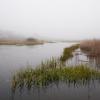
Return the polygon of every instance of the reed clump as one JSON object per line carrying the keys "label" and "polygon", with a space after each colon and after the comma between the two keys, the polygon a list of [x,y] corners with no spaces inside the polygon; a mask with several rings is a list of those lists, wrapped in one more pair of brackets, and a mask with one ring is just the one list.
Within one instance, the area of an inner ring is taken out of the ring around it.
{"label": "reed clump", "polygon": [[75,67],[59,66],[59,65],[56,60],[53,59],[52,61],[51,59],[49,63],[49,59],[45,64],[45,62],[43,63],[42,61],[42,63],[39,67],[35,69],[31,68],[27,68],[19,71],[13,76],[12,81],[12,89],[21,88],[25,86],[29,88],[31,88],[33,86],[40,87],[47,86],[52,83],[57,82],[62,81],[70,83],[80,83],[84,84],[84,82],[92,80],[100,79],[100,72],[94,69],[92,69],[83,65],[79,65]]}
{"label": "reed clump", "polygon": [[93,39],[95,40],[86,40],[81,42],[80,44],[80,48],[83,52],[84,51],[88,53],[88,55],[93,56],[98,56],[99,55],[100,57],[100,40]]}
{"label": "reed clump", "polygon": [[63,54],[60,58],[60,60],[64,62],[68,59],[74,56],[73,55],[72,53],[75,52],[73,51],[79,48],[79,44],[75,44],[77,45],[74,45],[70,47],[64,48]]}

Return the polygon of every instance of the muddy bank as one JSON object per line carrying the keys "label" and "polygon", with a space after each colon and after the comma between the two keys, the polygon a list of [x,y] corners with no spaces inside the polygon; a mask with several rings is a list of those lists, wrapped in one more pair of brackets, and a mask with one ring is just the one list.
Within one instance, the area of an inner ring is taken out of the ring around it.
{"label": "muddy bank", "polygon": [[22,40],[0,40],[0,45],[33,45],[44,44],[46,42],[42,41],[38,41],[40,40],[34,41]]}

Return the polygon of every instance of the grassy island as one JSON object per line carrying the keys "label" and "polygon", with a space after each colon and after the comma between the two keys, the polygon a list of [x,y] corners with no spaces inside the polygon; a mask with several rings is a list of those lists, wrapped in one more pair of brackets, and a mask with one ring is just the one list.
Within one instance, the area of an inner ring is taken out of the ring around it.
{"label": "grassy island", "polygon": [[42,63],[38,68],[34,69],[31,67],[32,68],[27,68],[19,71],[13,76],[12,83],[12,87],[13,89],[20,88],[24,87],[25,86],[29,88],[31,88],[33,86],[40,87],[47,86],[52,83],[62,81],[68,83],[66,82],[71,83],[75,83],[73,84],[79,83],[84,84],[91,80],[96,80],[100,79],[100,71],[95,70],[83,65],[79,65],[75,67],[67,66],[61,66],[61,64],[57,62],[59,61],[53,59],[53,60],[48,61],[44,63],[42,61]]}

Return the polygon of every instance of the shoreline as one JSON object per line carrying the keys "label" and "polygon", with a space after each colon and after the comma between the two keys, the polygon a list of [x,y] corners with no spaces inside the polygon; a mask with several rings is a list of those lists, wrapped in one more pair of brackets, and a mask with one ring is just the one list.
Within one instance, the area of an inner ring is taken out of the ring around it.
{"label": "shoreline", "polygon": [[16,45],[20,46],[27,45],[38,45],[46,43],[44,41],[40,41],[36,40],[38,41],[33,41],[21,40],[0,40],[0,45]]}

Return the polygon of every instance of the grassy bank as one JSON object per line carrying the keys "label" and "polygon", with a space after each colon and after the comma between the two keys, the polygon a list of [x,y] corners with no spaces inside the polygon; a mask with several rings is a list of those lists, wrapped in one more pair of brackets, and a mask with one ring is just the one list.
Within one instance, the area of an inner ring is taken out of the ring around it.
{"label": "grassy bank", "polygon": [[74,55],[72,54],[74,50],[78,49],[79,48],[79,44],[75,44],[77,45],[74,45],[70,47],[64,48],[63,54],[60,58],[60,60],[64,62],[68,59]]}
{"label": "grassy bank", "polygon": [[83,65],[81,65],[74,67],[62,66],[62,64],[57,62],[59,61],[54,59],[52,61],[52,58],[49,62],[49,60],[45,62],[42,62],[39,67],[38,67],[35,69],[31,68],[27,68],[19,71],[13,76],[12,81],[12,89],[21,88],[25,86],[26,87],[31,88],[33,86],[40,87],[47,86],[52,83],[57,82],[62,81],[70,83],[81,83],[83,84],[91,80],[95,80],[100,79],[100,72],[94,69],[92,69]]}

